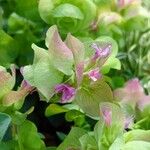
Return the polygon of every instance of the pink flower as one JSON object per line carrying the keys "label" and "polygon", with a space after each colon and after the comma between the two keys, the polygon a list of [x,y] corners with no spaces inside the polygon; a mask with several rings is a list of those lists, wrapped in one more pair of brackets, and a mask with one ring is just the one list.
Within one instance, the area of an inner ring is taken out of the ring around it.
{"label": "pink flower", "polygon": [[101,75],[99,71],[99,68],[95,68],[97,69],[94,69],[90,71],[89,71],[88,75],[91,80],[96,81],[101,78]]}
{"label": "pink flower", "polygon": [[60,85],[56,85],[55,88],[55,92],[57,93],[61,93],[62,95],[61,99],[61,103],[63,103],[70,102],[75,95],[76,91],[75,88],[71,87],[70,85],[64,84],[58,84]]}
{"label": "pink flower", "polygon": [[109,55],[111,51],[112,50],[110,50],[112,46],[110,44],[108,45],[104,48],[99,47],[97,44],[93,43],[91,47],[95,50],[95,54],[94,55],[93,60],[96,60],[100,58],[106,58],[108,55],[109,57]]}

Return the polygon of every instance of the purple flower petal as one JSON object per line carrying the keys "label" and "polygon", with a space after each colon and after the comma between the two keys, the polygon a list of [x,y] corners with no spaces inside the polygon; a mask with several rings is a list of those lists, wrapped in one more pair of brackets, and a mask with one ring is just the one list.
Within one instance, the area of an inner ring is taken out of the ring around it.
{"label": "purple flower petal", "polygon": [[71,87],[70,85],[64,84],[58,84],[60,85],[56,85],[55,88],[55,92],[57,93],[61,93],[62,95],[61,99],[61,103],[63,103],[70,102],[75,95],[76,91],[75,88]]}
{"label": "purple flower petal", "polygon": [[91,70],[88,74],[89,78],[94,81],[96,81],[101,78],[102,75],[100,74],[99,69],[100,68],[98,68]]}
{"label": "purple flower petal", "polygon": [[95,53],[93,59],[94,60],[98,59],[100,56],[100,54],[102,50],[101,48],[97,46],[98,45],[94,43],[90,46],[95,50]]}
{"label": "purple flower petal", "polygon": [[96,61],[98,58],[107,58],[105,57],[109,56],[110,52],[111,52],[111,48],[112,46],[110,44],[108,45],[104,48],[99,47],[97,44],[93,43],[91,47],[95,50],[95,53],[92,59]]}
{"label": "purple flower petal", "polygon": [[105,58],[110,54],[112,46],[110,44],[108,45],[103,49],[101,53],[101,57],[104,57]]}

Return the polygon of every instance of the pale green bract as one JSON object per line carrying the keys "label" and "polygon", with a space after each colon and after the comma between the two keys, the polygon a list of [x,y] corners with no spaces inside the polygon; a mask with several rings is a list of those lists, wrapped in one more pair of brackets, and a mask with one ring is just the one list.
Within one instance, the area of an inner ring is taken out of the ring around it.
{"label": "pale green bract", "polygon": [[91,84],[86,84],[81,87],[82,88],[78,90],[75,99],[75,103],[79,105],[79,106],[85,113],[91,117],[97,118],[99,115],[99,105],[101,102],[108,101],[112,101],[113,99],[113,95],[111,89],[107,83],[103,80],[100,80],[95,83],[90,85]]}
{"label": "pale green bract", "polygon": [[89,27],[94,19],[96,15],[96,7],[92,0],[83,0],[85,1],[79,0],[40,0],[39,3],[39,12],[42,19],[47,23],[51,25],[56,24],[61,31],[61,33],[65,34],[69,32],[74,33],[79,32],[77,31],[81,32]]}
{"label": "pale green bract", "polygon": [[41,48],[40,48],[33,44],[32,47],[34,49],[34,53],[35,52],[33,65],[31,65],[24,67],[23,72],[24,78],[33,86],[37,87],[38,91],[41,93],[44,98],[44,99],[48,100],[53,96],[54,90],[54,86],[62,81],[63,75],[59,71],[55,69],[50,60],[48,53],[49,52],[45,50]]}

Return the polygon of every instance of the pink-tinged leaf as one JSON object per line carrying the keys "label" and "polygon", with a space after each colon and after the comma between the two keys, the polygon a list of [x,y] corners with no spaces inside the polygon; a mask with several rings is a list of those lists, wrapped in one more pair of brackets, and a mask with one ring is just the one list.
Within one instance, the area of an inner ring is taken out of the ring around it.
{"label": "pink-tinged leaf", "polygon": [[26,92],[23,90],[19,91],[11,91],[7,94],[5,95],[2,101],[3,105],[5,106],[9,106],[22,99],[26,96]]}
{"label": "pink-tinged leaf", "polygon": [[99,24],[103,24],[108,25],[112,23],[120,23],[122,20],[122,18],[120,14],[114,12],[110,12],[106,11],[108,12],[104,12],[100,14],[99,19]]}
{"label": "pink-tinged leaf", "polygon": [[84,44],[79,40],[70,34],[68,34],[65,42],[68,47],[69,47],[73,54],[75,66],[75,70],[77,81],[77,85],[79,86],[82,81],[83,77],[84,65],[84,59],[85,51]]}
{"label": "pink-tinged leaf", "polygon": [[114,89],[114,93],[113,91],[115,99],[119,101],[122,100],[123,101],[126,97],[126,93],[125,93],[123,88],[119,88],[115,90]]}
{"label": "pink-tinged leaf", "polygon": [[25,100],[24,99],[34,88],[24,80],[23,79],[21,86],[18,90],[19,91],[11,91],[4,96],[2,100],[3,105],[8,106],[9,106],[21,100]]}
{"label": "pink-tinged leaf", "polygon": [[1,98],[10,91],[12,91],[10,90],[14,87],[15,83],[15,80],[16,74],[14,66],[11,66],[12,75],[6,71],[6,69],[2,67],[0,69],[0,98]]}
{"label": "pink-tinged leaf", "polygon": [[73,54],[75,64],[80,64],[78,63],[83,62],[84,58],[85,52],[84,44],[79,40],[70,34],[68,34],[65,42],[68,47],[72,52]]}
{"label": "pink-tinged leaf", "polygon": [[141,0],[118,0],[118,4],[117,4],[119,8],[119,9],[123,9],[128,6],[134,4],[140,4],[141,2]]}
{"label": "pink-tinged leaf", "polygon": [[29,81],[23,80],[21,86],[20,90],[21,88],[21,90],[25,90],[29,92],[30,92],[34,89],[36,89],[27,82]]}
{"label": "pink-tinged leaf", "polygon": [[53,65],[50,59],[50,57],[47,50],[44,49],[39,47],[34,44],[32,44],[32,47],[34,51],[34,60],[32,65],[26,66],[25,67],[21,69],[21,71],[23,74],[25,80],[31,85],[35,87],[38,91],[40,95],[41,100],[44,100],[49,101],[50,99],[54,94],[54,89],[55,85],[59,84],[62,82],[64,74],[57,70]]}
{"label": "pink-tinged leaf", "polygon": [[120,139],[121,135],[123,138],[124,126],[124,117],[125,117],[123,112],[121,108],[117,105],[113,103],[106,102],[102,102],[101,104],[100,102],[100,118],[98,122],[95,126],[94,131],[95,139],[96,137],[97,141],[101,141],[99,143],[99,149],[109,149],[110,146],[112,149],[112,150],[116,150],[117,147],[118,149],[117,145],[114,145],[113,148],[111,144],[116,142],[116,140],[119,136]]}
{"label": "pink-tinged leaf", "polygon": [[[53,35],[48,35],[51,37],[49,43],[49,54],[52,62],[55,67],[60,71],[67,75],[71,75],[73,73],[72,69],[73,63],[73,56],[72,52],[61,39],[57,29],[56,27],[53,32],[48,32],[48,33]],[[53,27],[54,26],[50,27],[53,28]]]}
{"label": "pink-tinged leaf", "polygon": [[95,68],[97,69],[94,69],[88,72],[88,75],[91,80],[95,82],[96,81],[101,78],[102,74],[101,76],[99,68]]}
{"label": "pink-tinged leaf", "polygon": [[121,8],[125,6],[125,0],[118,0],[118,7]]}
{"label": "pink-tinged leaf", "polygon": [[141,98],[138,103],[138,107],[141,111],[145,109],[143,108],[145,108],[150,105],[150,96],[148,95],[147,97],[146,95],[142,97]]}
{"label": "pink-tinged leaf", "polygon": [[81,62],[75,66],[75,70],[77,81],[77,82],[78,87],[81,83],[83,78],[84,66],[84,62]]}
{"label": "pink-tinged leaf", "polygon": [[46,34],[45,44],[48,49],[50,45],[50,42],[52,39],[55,31],[59,31],[58,30],[56,25],[51,26],[47,31]]}
{"label": "pink-tinged leaf", "polygon": [[60,85],[56,85],[55,88],[55,92],[57,93],[61,93],[62,95],[61,99],[61,103],[65,103],[70,102],[72,101],[74,97],[76,92],[75,88],[71,87],[70,85],[64,84],[58,84]]}
{"label": "pink-tinged leaf", "polygon": [[142,95],[143,95],[144,91],[143,87],[141,86],[140,82],[136,77],[135,79],[129,80],[125,85],[125,89],[130,91],[131,93],[135,93],[139,95],[139,96]]}
{"label": "pink-tinged leaf", "polygon": [[104,120],[106,126],[110,126],[109,127],[114,125],[119,127],[123,129],[120,130],[123,130],[124,128],[124,124],[125,116],[122,110],[118,105],[112,103],[106,102],[102,102],[104,103],[100,103],[100,117],[104,118],[103,119],[103,122]]}
{"label": "pink-tinged leaf", "polygon": [[105,122],[106,126],[110,126],[112,121],[112,110],[110,108],[104,107],[102,109],[101,107],[102,116]]}
{"label": "pink-tinged leaf", "polygon": [[114,95],[116,99],[121,100],[123,102],[133,104],[133,106],[145,95],[144,92],[144,91],[138,79],[136,78],[131,80],[130,80],[127,82],[126,83],[124,87],[122,88],[117,89],[114,91]]}

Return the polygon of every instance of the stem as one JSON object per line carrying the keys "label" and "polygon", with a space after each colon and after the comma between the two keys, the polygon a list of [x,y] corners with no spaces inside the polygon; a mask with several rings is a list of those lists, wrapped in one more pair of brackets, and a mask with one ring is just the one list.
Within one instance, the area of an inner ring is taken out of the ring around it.
{"label": "stem", "polygon": [[12,127],[12,136],[15,140],[17,131],[16,129],[16,125],[13,124]]}

